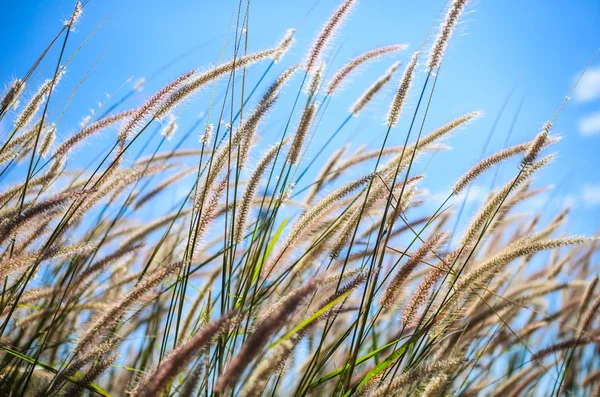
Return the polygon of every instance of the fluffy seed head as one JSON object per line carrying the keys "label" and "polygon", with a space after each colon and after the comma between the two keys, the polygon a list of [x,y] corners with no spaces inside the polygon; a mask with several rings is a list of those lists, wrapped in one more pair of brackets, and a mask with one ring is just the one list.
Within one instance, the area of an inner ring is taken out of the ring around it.
{"label": "fluffy seed head", "polygon": [[339,87],[342,82],[353,72],[360,66],[369,61],[376,59],[389,53],[403,50],[407,48],[407,45],[401,44],[393,45],[376,48],[366,52],[353,59],[341,68],[331,79],[326,90],[327,95],[332,95]]}
{"label": "fluffy seed head", "polygon": [[113,304],[108,310],[87,325],[86,329],[74,350],[74,352],[78,353],[88,348],[91,341],[100,336],[106,330],[116,323],[123,314],[138,302],[154,288],[181,267],[182,262],[176,262],[158,270],[141,281],[126,295],[118,301]]}
{"label": "fluffy seed head", "polygon": [[2,100],[0,102],[0,113],[3,113],[7,111],[12,108],[16,108],[19,103],[18,99],[20,96],[25,86],[25,82],[19,79],[14,79],[8,86],[2,96]]}
{"label": "fluffy seed head", "polygon": [[135,110],[128,110],[114,115],[105,117],[89,125],[67,139],[55,149],[53,155],[56,156],[64,155],[71,150],[76,147],[89,137],[131,116],[135,113]]}
{"label": "fluffy seed head", "polygon": [[289,160],[290,164],[294,165],[298,163],[300,156],[301,150],[303,146],[305,139],[309,131],[315,116],[317,110],[320,104],[316,102],[311,105],[307,106],[304,111],[300,120],[294,139],[292,143],[290,152],[289,156]]}
{"label": "fluffy seed head", "polygon": [[539,360],[547,356],[563,350],[570,349],[578,346],[585,345],[592,343],[600,343],[600,337],[586,337],[584,338],[579,338],[571,339],[561,342],[552,345],[535,353],[531,356],[531,360]]}
{"label": "fluffy seed head", "polygon": [[205,130],[199,141],[203,146],[207,146],[210,144],[214,128],[214,126],[212,123],[208,123],[205,128]]}
{"label": "fluffy seed head", "polygon": [[412,56],[411,60],[407,66],[401,80],[397,91],[388,112],[386,123],[387,127],[392,127],[396,125],[398,121],[414,76],[414,72],[418,62],[419,52],[415,52]]}
{"label": "fluffy seed head", "polygon": [[166,97],[194,75],[196,70],[192,70],[192,71],[185,73],[162,88],[137,109],[129,119],[123,125],[118,133],[119,141],[124,144],[132,132],[143,123],[147,118],[151,116],[153,112]]}
{"label": "fluffy seed head", "polygon": [[312,47],[308,55],[305,68],[307,72],[312,71],[317,64],[323,51],[324,51],[329,41],[346,17],[351,8],[353,7],[357,0],[344,0],[334,12],[328,21],[322,29],[319,35],[313,43]]}
{"label": "fluffy seed head", "polygon": [[274,48],[247,55],[228,62],[224,63],[196,76],[188,82],[179,88],[168,97],[160,106],[156,115],[157,118],[162,118],[173,111],[180,105],[197,93],[203,86],[224,76],[236,69],[247,67],[260,61],[276,56],[279,52],[279,46]]}
{"label": "fluffy seed head", "polygon": [[291,28],[287,30],[285,35],[277,47],[277,51],[273,54],[273,62],[278,63],[288,51],[292,46],[294,42],[294,36],[296,29]]}
{"label": "fluffy seed head", "polygon": [[323,78],[324,70],[326,65],[325,62],[321,62],[320,66],[310,74],[310,80],[309,84],[307,88],[307,94],[314,96],[320,88]]}
{"label": "fluffy seed head", "polygon": [[406,263],[396,274],[390,283],[390,284],[382,296],[380,302],[383,307],[388,308],[392,307],[400,293],[401,289],[408,278],[408,277],[430,252],[445,236],[444,232],[435,235],[422,244],[422,245]]}
{"label": "fluffy seed head", "polygon": [[148,376],[146,382],[138,386],[132,394],[137,397],[155,397],[159,396],[170,381],[193,359],[195,354],[209,346],[213,337],[224,329],[235,316],[236,312],[232,311],[205,326],[199,331],[188,341],[170,353],[168,357]]}
{"label": "fluffy seed head", "polygon": [[[243,235],[246,225],[252,202],[263,174],[266,172],[267,168],[280,150],[280,145],[274,145],[274,146],[270,148],[256,166],[249,179],[239,204],[238,216],[234,231],[234,241],[240,243],[243,239]],[[289,139],[285,139],[281,146],[286,145]]]}
{"label": "fluffy seed head", "polygon": [[463,12],[468,0],[453,0],[452,4],[440,28],[440,31],[431,50],[428,62],[429,69],[432,70],[439,66],[446,50],[449,41],[461,14]]}
{"label": "fluffy seed head", "polygon": [[64,22],[64,25],[69,27],[70,28],[71,28],[76,25],[79,20],[80,19],[83,12],[83,8],[81,3],[82,2],[78,0],[76,3],[75,8],[72,15],[70,19]]}
{"label": "fluffy seed head", "polygon": [[457,181],[452,190],[453,194],[459,194],[467,185],[473,181],[480,175],[494,165],[503,161],[528,149],[530,145],[529,143],[524,143],[504,149],[488,157],[478,163]]}
{"label": "fluffy seed head", "polygon": [[421,139],[419,142],[419,148],[423,148],[438,140],[442,138],[457,128],[481,116],[481,112],[477,111],[465,114],[435,130]]}
{"label": "fluffy seed head", "polygon": [[55,130],[54,126],[51,125],[49,129],[46,132],[39,148],[39,153],[40,157],[44,158],[47,157],[56,138]]}
{"label": "fluffy seed head", "polygon": [[64,73],[64,69],[57,74],[55,79],[47,79],[42,83],[36,93],[31,98],[17,117],[14,124],[15,129],[25,128],[32,120],[40,109],[41,105],[45,102],[51,87],[56,86]]}
{"label": "fluffy seed head", "polygon": [[283,303],[280,308],[264,320],[258,328],[246,341],[242,346],[237,356],[231,360],[217,381],[215,388],[217,390],[223,390],[237,380],[244,370],[256,356],[272,335],[279,331],[286,321],[296,310],[299,306],[309,295],[315,291],[321,279],[313,279],[295,291],[292,296]]}
{"label": "fluffy seed head", "polygon": [[550,122],[547,122],[544,126],[541,132],[537,134],[535,138],[532,142],[524,156],[522,160],[522,166],[526,167],[530,165],[534,162],[541,151],[546,145],[549,138],[549,132],[552,126]]}
{"label": "fluffy seed head", "polygon": [[392,66],[365,91],[350,108],[350,112],[356,117],[370,101],[374,98],[377,93],[381,91],[386,84],[390,81],[393,75],[400,65],[400,62],[395,62]]}
{"label": "fluffy seed head", "polygon": [[167,124],[161,131],[161,135],[164,136],[167,141],[170,141],[175,133],[178,127],[178,126],[177,122],[178,118],[170,114],[168,119],[169,119]]}

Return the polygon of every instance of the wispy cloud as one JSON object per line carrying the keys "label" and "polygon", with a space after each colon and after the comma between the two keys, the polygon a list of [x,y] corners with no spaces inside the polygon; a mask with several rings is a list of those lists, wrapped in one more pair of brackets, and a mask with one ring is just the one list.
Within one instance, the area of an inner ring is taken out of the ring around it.
{"label": "wispy cloud", "polygon": [[578,124],[578,128],[580,132],[583,136],[590,136],[595,135],[600,133],[600,111],[586,116],[579,120]]}
{"label": "wispy cloud", "polygon": [[588,205],[596,206],[600,204],[600,184],[585,184],[581,190],[581,197],[584,202]]}
{"label": "wispy cloud", "polygon": [[[473,185],[470,190],[468,196],[466,196],[466,190],[448,200],[445,204],[451,204],[455,206],[457,205],[460,206],[466,197],[466,203],[469,204],[481,203],[488,197],[489,191],[488,189],[482,186],[477,185]],[[445,202],[449,195],[449,191],[438,192],[433,194],[427,191],[425,193],[430,194],[429,199],[431,204],[436,207],[440,205]]]}
{"label": "wispy cloud", "polygon": [[585,102],[594,100],[600,98],[600,67],[596,67],[588,70],[584,76],[583,76],[574,93],[574,98],[579,101]]}

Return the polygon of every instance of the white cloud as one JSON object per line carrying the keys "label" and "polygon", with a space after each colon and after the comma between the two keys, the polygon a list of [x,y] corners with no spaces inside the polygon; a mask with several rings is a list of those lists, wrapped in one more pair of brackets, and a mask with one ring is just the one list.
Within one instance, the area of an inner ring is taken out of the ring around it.
{"label": "white cloud", "polygon": [[581,193],[582,198],[585,203],[589,205],[600,205],[600,185],[585,184],[582,188]]}
{"label": "white cloud", "polygon": [[600,112],[595,112],[579,120],[578,126],[580,133],[584,136],[590,136],[595,135],[600,133]]}
{"label": "white cloud", "polygon": [[[476,185],[472,185],[468,196],[466,196],[466,189],[458,195],[454,196],[447,201],[446,204],[450,204],[456,206],[460,206],[466,197],[466,203],[470,205],[473,204],[477,204],[481,203],[488,197],[489,191],[488,189],[482,186]],[[444,191],[432,194],[428,190],[427,195],[430,203],[432,203],[436,208],[448,199],[449,191]]]}
{"label": "white cloud", "polygon": [[574,96],[576,100],[584,102],[589,101],[600,98],[600,67],[596,67],[588,70],[584,75],[578,85],[575,91]]}
{"label": "white cloud", "polygon": [[472,185],[472,186],[467,197],[466,193],[468,189],[466,189],[455,197],[456,202],[462,203],[462,202],[466,197],[466,201],[468,204],[475,203],[479,203],[485,200],[489,193],[489,189],[478,185]]}

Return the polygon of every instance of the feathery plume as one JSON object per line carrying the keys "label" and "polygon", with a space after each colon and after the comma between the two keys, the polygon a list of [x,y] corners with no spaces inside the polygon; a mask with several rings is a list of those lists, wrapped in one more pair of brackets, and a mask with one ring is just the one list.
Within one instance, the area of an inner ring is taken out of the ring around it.
{"label": "feathery plume", "polygon": [[305,202],[308,204],[312,202],[315,197],[321,190],[324,184],[328,182],[327,178],[333,168],[344,154],[348,148],[347,144],[336,150],[330,155],[330,156],[319,172],[306,198]]}
{"label": "feathery plume", "polygon": [[108,310],[94,320],[90,321],[86,328],[73,352],[77,355],[88,348],[91,342],[103,332],[115,324],[124,313],[137,303],[155,287],[180,268],[182,262],[176,262],[156,271],[138,283],[137,286],[117,302],[112,305]]}
{"label": "feathery plume", "polygon": [[168,187],[182,179],[196,170],[196,167],[189,167],[165,179],[159,184],[151,190],[136,200],[135,209],[138,209]]}
{"label": "feathery plume", "polygon": [[127,245],[120,248],[113,253],[93,263],[84,271],[73,280],[70,285],[67,294],[70,295],[74,294],[83,284],[93,276],[100,273],[116,261],[125,256],[136,252],[142,249],[145,245],[140,243],[141,244]]}
{"label": "feathery plume", "polygon": [[55,133],[56,129],[52,127],[47,130],[39,148],[39,156],[43,158],[47,157],[56,138],[56,134]]}
{"label": "feathery plume", "polygon": [[407,280],[409,276],[414,270],[435,247],[446,237],[445,233],[440,233],[433,236],[423,243],[421,246],[396,274],[382,296],[380,302],[381,306],[385,308],[389,308],[393,306],[399,295],[402,287]]}
{"label": "feathery plume", "polygon": [[[44,308],[44,309],[32,312],[23,318],[19,318],[14,325],[20,328],[26,329],[33,323],[48,315],[52,311],[48,308]],[[102,303],[89,303],[85,304],[80,304],[74,305],[70,308],[69,315],[75,317],[81,312],[86,311],[91,311],[93,312],[98,310],[105,309],[107,305]]]}
{"label": "feathery plume", "polygon": [[[348,216],[346,221],[333,244],[330,253],[330,257],[334,259],[338,258],[344,248],[351,238],[360,221],[362,216],[370,211],[374,207],[377,202],[386,198],[389,193],[389,189],[387,185],[378,180],[375,186],[370,193],[364,204],[357,203],[358,207]],[[408,179],[407,184],[399,183],[394,187],[394,192],[404,188],[408,189],[421,179],[422,175]],[[401,203],[396,204],[399,208],[403,208],[410,198],[406,194]]]}
{"label": "feathery plume", "polygon": [[[323,276],[318,282],[318,289],[324,289],[329,288],[348,279],[353,277],[358,278],[363,276],[364,271],[359,269],[346,270],[343,274],[335,273]],[[299,287],[277,299],[273,304],[266,307],[257,315],[254,326],[258,329],[267,318],[277,311],[286,302],[297,293]]]}
{"label": "feathery plume", "polygon": [[140,384],[132,394],[137,397],[159,397],[167,385],[199,352],[209,346],[214,336],[223,331],[235,316],[237,312],[231,311],[205,326],[200,330],[188,341],[180,346],[170,353],[168,357],[163,360],[153,373],[148,376],[147,380],[144,384]]}
{"label": "feathery plume", "polygon": [[[226,189],[228,184],[229,174],[227,174],[211,193],[203,209],[198,222],[197,231],[195,235],[196,244],[195,245],[195,252],[198,248],[202,238],[207,231],[209,225],[215,218],[217,206],[222,195]],[[196,253],[194,253],[194,257],[196,257]]]}
{"label": "feathery plume", "polygon": [[419,140],[419,148],[427,147],[432,143],[443,137],[454,130],[463,125],[481,116],[481,112],[476,111],[469,113],[463,115],[428,134],[426,136]]}
{"label": "feathery plume", "polygon": [[252,148],[256,142],[259,138],[257,135],[257,126],[253,126],[242,140],[240,144],[239,151],[237,166],[238,171],[244,170],[246,167],[249,155]]}
{"label": "feathery plume", "polygon": [[256,356],[272,335],[279,331],[286,321],[309,295],[315,291],[320,280],[315,278],[303,286],[297,289],[295,293],[286,301],[282,304],[280,308],[263,321],[253,334],[247,338],[237,355],[229,363],[216,383],[215,390],[223,390],[237,380],[244,370]]}
{"label": "feathery plume", "polygon": [[321,86],[323,78],[324,70],[326,65],[325,62],[321,62],[320,66],[314,71],[310,75],[310,80],[308,85],[306,89],[306,93],[312,96],[316,95]]}
{"label": "feathery plume", "polygon": [[531,373],[520,382],[516,387],[512,388],[510,394],[506,397],[517,397],[527,394],[523,392],[525,392],[527,387],[534,381],[539,381],[540,377],[547,370],[544,368],[539,368]]}
{"label": "feathery plume", "polygon": [[42,132],[46,131],[51,128],[55,128],[53,124],[43,124],[40,120],[31,127],[21,134],[13,138],[5,144],[4,149],[5,153],[0,158],[0,165],[13,158],[20,154],[19,153],[18,147],[21,146],[21,151],[25,152],[31,148],[33,144],[33,138],[37,135],[40,130],[40,125],[42,125]]}
{"label": "feathery plume", "polygon": [[25,86],[25,82],[19,79],[14,79],[8,86],[5,90],[0,101],[0,114],[6,112],[12,108],[16,108],[20,102],[18,100],[21,95],[23,91]]}
{"label": "feathery plume", "polygon": [[509,263],[519,257],[531,255],[541,251],[566,246],[582,244],[590,240],[583,237],[570,237],[566,238],[561,238],[529,242],[526,240],[522,242],[519,240],[510,245],[504,250],[490,259],[481,264],[470,273],[462,277],[453,285],[454,293],[443,305],[436,319],[436,323],[432,331],[435,335],[441,333],[446,326],[453,321],[457,313],[461,306],[460,301],[465,301],[469,300],[473,292],[482,284],[489,280]]}
{"label": "feathery plume", "polygon": [[534,163],[523,172],[518,175],[517,179],[510,181],[493,196],[488,200],[475,216],[464,233],[459,246],[467,247],[474,242],[486,223],[494,213],[502,204],[512,191],[515,188],[526,182],[534,173],[549,163],[554,157],[553,155],[549,155]]}
{"label": "feathery plume", "polygon": [[64,204],[70,200],[85,196],[89,194],[89,191],[83,191],[69,192],[67,191],[33,206],[24,211],[18,216],[4,225],[0,226],[0,244],[16,233],[21,228],[25,225],[34,221],[39,217],[52,212],[62,209]]}
{"label": "feathery plume", "polygon": [[[456,182],[452,190],[453,194],[457,194],[484,172],[494,165],[503,161],[511,157],[524,152],[530,148],[533,142],[528,142],[526,143],[518,144],[500,151],[482,160],[473,167]],[[549,140],[544,143],[548,144],[556,142],[558,140]]]}
{"label": "feathery plume", "polygon": [[281,368],[282,363],[291,353],[294,347],[293,341],[285,340],[275,347],[273,353],[262,359],[256,368],[252,373],[241,392],[242,397],[260,397],[263,393],[265,387],[271,375]]}
{"label": "feathery plume", "polygon": [[300,217],[290,231],[283,246],[288,247],[295,243],[299,238],[305,236],[305,233],[321,218],[328,212],[334,204],[348,195],[368,182],[373,179],[374,175],[369,174],[345,185],[328,194],[312,206],[304,213]]}
{"label": "feathery plume", "polygon": [[134,114],[135,110],[129,110],[114,115],[105,117],[89,125],[67,139],[54,150],[53,156],[58,156],[63,155],[76,147],[89,137],[105,129],[126,118],[130,117]]}
{"label": "feathery plume", "polygon": [[451,358],[433,363],[429,364],[423,364],[409,370],[399,375],[382,385],[374,391],[373,396],[384,396],[389,394],[387,393],[397,393],[403,388],[417,381],[437,374],[450,372],[465,362],[465,360],[457,357],[451,357]]}
{"label": "feathery plume", "polygon": [[439,374],[434,376],[428,381],[426,386],[421,395],[421,397],[441,397],[446,387],[448,380],[448,375],[444,373]]}
{"label": "feathery plume", "polygon": [[40,109],[41,105],[45,102],[51,88],[54,83],[54,87],[58,84],[64,72],[62,71],[57,74],[55,79],[46,79],[40,86],[16,118],[14,124],[15,129],[21,129],[26,127],[31,121]]}
{"label": "feathery plume", "polygon": [[428,68],[432,70],[438,67],[442,60],[450,39],[462,12],[463,12],[468,0],[453,0],[452,4],[446,15],[444,22],[441,24],[440,31],[432,48],[429,57],[428,64]]}
{"label": "feathery plume", "polygon": [[436,266],[427,273],[423,281],[418,285],[403,314],[402,319],[403,324],[406,326],[413,324],[418,310],[426,302],[429,291],[444,274],[444,272],[449,270],[451,265],[455,261],[461,250],[455,250],[442,259]]}
{"label": "feathery plume", "polygon": [[18,257],[14,257],[0,263],[0,277],[3,278],[11,274],[29,267],[39,262],[46,260],[82,256],[94,250],[96,247],[90,244],[75,244],[59,247],[61,248],[51,248],[45,251],[40,251],[23,255]]}
{"label": "feathery plume", "polygon": [[85,387],[90,385],[105,372],[111,367],[112,367],[119,357],[120,355],[116,354],[110,357],[101,359],[94,363],[81,379],[80,378],[77,384],[71,384],[65,391],[65,395],[76,397],[79,397],[85,391]]}
{"label": "feathery plume", "polygon": [[[496,395],[508,395],[510,391],[514,390],[517,386],[517,384],[521,379],[525,378],[532,369],[532,367],[525,367],[518,371],[513,375],[508,378],[504,383],[499,385],[495,391],[495,392],[500,393]],[[539,376],[547,370],[544,368],[539,368],[532,372],[532,374],[536,374]],[[471,394],[470,396],[477,396],[479,391],[475,391],[475,394]]]}
{"label": "feathery plume", "polygon": [[[122,126],[118,134],[119,140],[123,145],[127,141],[131,133],[144,122],[147,117],[151,116],[154,111],[165,98],[193,76],[197,72],[193,70],[182,75],[166,85],[158,91],[136,110],[126,122]],[[153,116],[158,117],[158,113]]]}
{"label": "feathery plume", "polygon": [[[344,278],[351,277],[353,273],[358,275],[350,281],[338,288],[337,288],[335,292],[323,300],[318,306],[318,310],[321,310],[331,303],[335,302],[342,297],[346,297],[355,290],[361,285],[366,282],[369,276],[369,272],[360,270],[355,272],[349,271],[344,274]],[[312,324],[320,318],[327,317],[332,312],[333,308],[324,313],[318,318],[314,320]],[[339,275],[332,275],[337,276],[334,281],[341,281]]]}
{"label": "feathery plume", "polygon": [[[238,169],[244,169],[252,144],[253,145],[256,132],[258,128],[258,123],[253,123],[248,129],[242,139],[240,146]],[[268,101],[277,98],[279,92],[283,86],[291,77],[295,73],[298,68],[298,65],[294,65],[281,74],[278,78],[268,89],[263,97],[263,101]]]}
{"label": "feathery plume", "polygon": [[82,4],[80,0],[77,0],[73,13],[70,19],[64,22],[64,25],[70,28],[73,28],[77,23],[81,17],[83,10]]}
{"label": "feathery plume", "polygon": [[178,118],[170,114],[168,118],[167,124],[161,131],[161,135],[164,136],[167,141],[170,141],[178,128],[178,126],[177,122]]}
{"label": "feathery plume", "polygon": [[200,381],[203,373],[203,365],[199,363],[192,371],[190,375],[186,378],[185,383],[181,392],[181,396],[193,396],[194,392]]}
{"label": "feathery plume", "polygon": [[336,73],[331,79],[326,90],[326,95],[332,95],[339,87],[342,82],[353,72],[360,66],[367,62],[378,58],[390,53],[405,50],[408,46],[404,44],[398,44],[396,45],[392,45],[376,48],[366,52],[354,58],[336,72]]}
{"label": "feathery plume", "polygon": [[282,143],[271,147],[265,154],[256,166],[248,181],[239,203],[238,217],[234,226],[234,241],[240,243],[243,239],[243,234],[246,228],[247,221],[251,205],[257,190],[258,186],[263,175],[269,165],[273,160],[283,146],[290,140],[288,136]]}
{"label": "feathery plume", "polygon": [[[600,279],[598,275],[595,275],[593,279],[589,282],[581,298],[580,305],[580,311],[582,312],[586,311],[589,305],[594,293]],[[583,318],[582,316],[580,319],[580,323]]]}
{"label": "feathery plume", "polygon": [[328,43],[347,15],[356,2],[355,0],[344,0],[334,12],[319,34],[319,35],[313,43],[312,47],[307,57],[305,68],[307,72],[311,72],[318,62],[322,53],[325,49]]}
{"label": "feathery plume", "polygon": [[273,60],[276,64],[282,59],[292,46],[294,42],[294,36],[296,29],[291,28],[287,30],[283,38],[277,46],[277,50],[273,56]]}
{"label": "feathery plume", "polygon": [[44,393],[40,393],[39,396],[48,395],[52,395],[62,387],[66,381],[82,368],[94,360],[101,358],[104,355],[114,346],[114,340],[109,340],[109,341],[98,344],[91,348],[90,351],[80,357],[73,360],[61,371],[57,374],[52,384]]}
{"label": "feathery plume", "polygon": [[358,116],[359,114],[370,101],[374,98],[377,93],[381,91],[386,84],[390,81],[393,75],[400,65],[400,62],[395,62],[389,69],[370,86],[364,92],[350,108],[350,113],[354,115],[354,116]]}
{"label": "feathery plume", "polygon": [[[202,185],[197,191],[195,202],[198,207],[205,200],[205,196],[211,191],[215,181],[223,169],[227,164],[232,150],[238,146],[244,139],[252,139],[253,132],[256,130],[260,122],[274,103],[278,96],[279,91],[283,85],[293,74],[297,70],[297,66],[293,66],[283,73],[280,76],[267,90],[254,111],[242,124],[234,134],[217,150],[212,158],[206,177]],[[244,157],[244,153],[240,153],[240,157]]]}
{"label": "feathery plume", "polygon": [[403,107],[413,80],[415,70],[420,52],[415,52],[412,56],[411,60],[407,66],[401,79],[397,90],[389,109],[386,121],[386,125],[391,128],[397,124]]}
{"label": "feathery plume", "polygon": [[214,128],[214,126],[212,123],[208,123],[205,128],[205,130],[199,141],[203,146],[207,146],[210,145],[211,140]]}
{"label": "feathery plume", "polygon": [[530,165],[534,162],[541,151],[546,145],[549,138],[549,132],[552,126],[550,122],[547,122],[544,126],[541,132],[536,135],[529,148],[525,154],[522,160],[522,167],[526,167]]}
{"label": "feathery plume", "polygon": [[299,122],[291,147],[288,160],[290,164],[294,165],[298,163],[300,156],[301,150],[303,146],[305,139],[309,131],[315,116],[317,110],[319,106],[319,102],[316,102],[311,105],[307,106],[304,111]]}
{"label": "feathery plume", "polygon": [[563,341],[552,345],[544,349],[538,351],[531,356],[531,360],[539,360],[547,356],[563,350],[570,349],[578,346],[585,345],[592,343],[600,343],[600,337],[587,337],[585,338],[576,338]]}
{"label": "feathery plume", "polygon": [[[69,225],[73,225],[79,221],[83,216],[86,213],[105,198],[110,192],[120,193],[128,186],[145,177],[148,177],[160,173],[169,167],[165,165],[147,167],[142,166],[116,172],[112,177],[108,178],[100,184],[99,188],[91,194],[85,197],[83,201],[77,207],[69,219]],[[116,194],[113,198],[117,198]]]}
{"label": "feathery plume", "polygon": [[589,327],[600,309],[600,295],[598,295],[590,304],[588,308],[584,314],[581,319],[580,325],[578,330],[580,334],[584,333]]}
{"label": "feathery plume", "polygon": [[162,118],[173,111],[174,109],[196,93],[207,84],[222,77],[231,72],[235,69],[247,67],[262,60],[269,58],[277,58],[281,56],[283,48],[285,48],[286,41],[281,43],[284,47],[277,47],[244,56],[222,64],[194,77],[192,80],[178,89],[165,100],[158,110],[156,116],[158,118]]}

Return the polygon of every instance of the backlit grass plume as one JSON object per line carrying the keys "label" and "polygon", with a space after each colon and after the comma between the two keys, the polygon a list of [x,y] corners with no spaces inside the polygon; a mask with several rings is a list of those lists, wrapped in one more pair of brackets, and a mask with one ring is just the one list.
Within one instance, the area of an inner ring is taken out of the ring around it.
{"label": "backlit grass plume", "polygon": [[354,58],[336,72],[336,73],[331,79],[326,90],[327,95],[331,95],[335,92],[342,82],[348,78],[348,76],[360,66],[369,61],[383,56],[390,53],[406,49],[408,46],[401,44],[393,45],[376,48],[366,52]]}
{"label": "backlit grass plume", "polygon": [[[235,2],[228,28],[199,25],[192,41],[204,36],[221,40],[220,53],[205,45],[201,58],[191,51],[170,60],[153,41],[153,53],[134,52],[139,61],[166,65],[133,84],[129,76],[141,73],[128,57],[103,57],[91,46],[110,25],[102,23],[84,40],[79,35],[98,10],[95,2],[73,0],[67,19],[32,60],[5,59],[18,76],[6,76],[0,107],[0,396],[223,396],[590,396],[597,392],[600,318],[598,237],[579,235],[580,202],[561,205],[568,192],[547,186],[540,177],[556,179],[566,161],[546,149],[563,150],[553,133],[560,111],[540,131],[521,120],[514,128],[520,143],[514,145],[503,119],[485,140],[481,112],[470,110],[439,95],[448,81],[472,78],[471,60],[443,60],[454,65],[437,74],[451,37],[469,2],[451,0],[436,39],[425,33],[393,92],[385,92],[400,64],[401,44],[406,15],[394,13],[396,37],[376,37],[377,27],[388,19],[377,19],[363,31],[348,31],[333,52],[327,50],[357,1],[341,0],[312,43],[308,43],[320,4],[305,15],[278,13],[276,23],[265,23],[255,2]],[[426,44],[435,41],[425,65],[427,74],[414,108],[408,105]],[[382,75],[363,78],[355,71],[384,55],[390,66]],[[165,26],[140,19],[174,45],[182,41],[177,32],[163,32]],[[99,64],[124,85],[97,80]],[[364,0],[365,14],[389,11]],[[29,21],[44,28],[45,16],[31,14]],[[23,55],[40,44],[19,42]],[[280,24],[297,17],[294,28],[286,30]],[[208,5],[207,14],[217,22],[221,17]],[[197,59],[213,59],[214,65],[196,65]],[[458,205],[470,213],[463,223]],[[359,56],[344,60],[346,48]],[[342,86],[353,94],[340,96]],[[366,90],[354,94],[353,84]]]}
{"label": "backlit grass plume", "polygon": [[387,127],[392,127],[396,125],[398,121],[410,89],[419,57],[419,52],[413,54],[411,60],[408,64],[400,81],[397,91],[389,108],[386,123]]}
{"label": "backlit grass plume", "polygon": [[305,67],[307,72],[311,72],[317,65],[321,55],[328,43],[333,37],[336,31],[340,26],[346,17],[348,13],[357,1],[355,0],[343,0],[341,3],[331,16],[313,43],[307,57]]}

